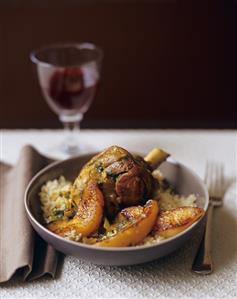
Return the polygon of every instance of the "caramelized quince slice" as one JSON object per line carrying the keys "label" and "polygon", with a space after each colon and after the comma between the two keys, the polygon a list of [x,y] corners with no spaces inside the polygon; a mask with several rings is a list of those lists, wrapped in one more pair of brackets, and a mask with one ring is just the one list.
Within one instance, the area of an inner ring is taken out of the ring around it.
{"label": "caramelized quince slice", "polygon": [[149,234],[153,227],[156,221],[158,212],[158,206],[156,200],[148,200],[144,207],[138,206],[131,207],[124,209],[119,213],[115,222],[111,227],[111,231],[107,233],[107,236],[103,239],[97,242],[94,246],[103,247],[124,247],[138,244],[140,242]]}
{"label": "caramelized quince slice", "polygon": [[82,237],[87,236],[96,231],[99,227],[101,223],[103,212],[104,202],[102,193],[95,182],[90,181],[84,189],[81,197],[78,202],[77,212],[73,218],[69,220],[60,220],[50,223],[47,227],[49,230],[61,236],[66,236],[72,232]]}
{"label": "caramelized quince slice", "polygon": [[201,217],[204,215],[204,210],[201,208],[195,207],[191,207],[185,206],[187,207],[181,207],[166,211],[161,211],[157,219],[157,221],[153,229],[152,234],[157,234],[162,237],[167,238],[171,237],[181,232],[190,226]]}

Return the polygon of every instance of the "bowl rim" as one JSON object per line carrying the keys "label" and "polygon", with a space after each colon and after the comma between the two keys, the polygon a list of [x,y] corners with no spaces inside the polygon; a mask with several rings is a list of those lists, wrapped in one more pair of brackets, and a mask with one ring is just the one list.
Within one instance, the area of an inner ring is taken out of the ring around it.
{"label": "bowl rim", "polygon": [[209,204],[209,196],[207,188],[204,182],[199,175],[194,172],[193,170],[181,163],[173,159],[168,159],[166,162],[170,164],[174,164],[178,165],[192,173],[193,176],[198,180],[202,187],[204,192],[204,198],[205,200],[203,210],[204,208],[204,213],[202,217],[201,217],[190,226],[183,231],[169,238],[162,240],[157,243],[152,244],[140,245],[125,247],[98,247],[66,239],[54,233],[49,230],[38,221],[36,219],[30,209],[29,204],[28,195],[35,181],[49,170],[57,166],[58,165],[94,154],[95,153],[87,153],[85,154],[76,156],[63,160],[56,161],[51,163],[45,167],[35,174],[28,184],[24,194],[24,204],[27,215],[31,222],[32,222],[47,234],[48,234],[52,237],[57,239],[58,241],[62,241],[70,245],[77,246],[75,247],[81,248],[99,251],[108,251],[113,252],[122,251],[126,251],[142,250],[151,248],[158,247],[167,243],[171,242],[189,232],[195,226],[205,217]]}

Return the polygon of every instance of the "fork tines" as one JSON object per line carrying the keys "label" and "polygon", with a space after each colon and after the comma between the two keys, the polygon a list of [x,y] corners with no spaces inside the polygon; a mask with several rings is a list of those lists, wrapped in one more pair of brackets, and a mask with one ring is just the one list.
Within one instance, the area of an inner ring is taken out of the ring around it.
{"label": "fork tines", "polygon": [[210,201],[211,201],[213,205],[222,205],[222,200],[224,189],[224,168],[222,163],[209,161],[206,166],[205,181],[209,191]]}

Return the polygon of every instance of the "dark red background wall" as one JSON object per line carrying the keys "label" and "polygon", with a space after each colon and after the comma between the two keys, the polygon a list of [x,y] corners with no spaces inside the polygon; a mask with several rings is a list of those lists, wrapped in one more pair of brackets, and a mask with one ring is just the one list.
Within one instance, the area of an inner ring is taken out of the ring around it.
{"label": "dark red background wall", "polygon": [[101,85],[97,96],[83,122],[84,127],[129,127],[208,128],[236,128],[236,82],[237,32],[236,25],[237,7],[234,1],[190,0],[130,1],[68,1],[4,1],[0,3],[0,127],[5,128],[26,128],[30,127],[41,128],[61,126],[56,117],[48,108],[41,95],[29,56],[31,50],[47,44],[56,42],[89,41],[94,42],[104,48],[105,56],[103,65]]}

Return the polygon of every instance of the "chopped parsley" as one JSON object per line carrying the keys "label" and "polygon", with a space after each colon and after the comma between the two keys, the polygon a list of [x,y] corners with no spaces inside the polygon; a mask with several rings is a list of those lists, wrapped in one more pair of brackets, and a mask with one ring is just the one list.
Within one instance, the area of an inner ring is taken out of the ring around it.
{"label": "chopped parsley", "polygon": [[101,163],[100,163],[95,166],[95,167],[98,173],[102,173],[104,169]]}

